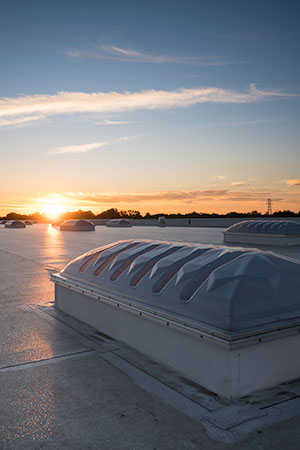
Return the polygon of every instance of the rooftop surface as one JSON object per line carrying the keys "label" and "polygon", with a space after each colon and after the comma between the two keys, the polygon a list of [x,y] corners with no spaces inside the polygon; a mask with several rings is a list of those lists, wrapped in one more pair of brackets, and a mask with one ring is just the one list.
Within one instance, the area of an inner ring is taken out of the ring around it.
{"label": "rooftop surface", "polygon": [[[296,449],[300,440],[300,384],[296,382],[286,383],[266,392],[261,392],[230,404],[120,343],[101,335],[94,330],[55,310],[53,303],[53,286],[49,280],[46,265],[60,269],[73,258],[91,249],[122,239],[161,239],[222,245],[223,229],[133,227],[128,229],[97,227],[95,233],[78,233],[64,232],[47,225],[34,225],[25,229],[10,230],[0,226],[0,278],[1,288],[0,305],[1,311],[0,390],[0,449],[90,449],[241,449]],[[278,253],[300,259],[300,247],[275,249]]]}

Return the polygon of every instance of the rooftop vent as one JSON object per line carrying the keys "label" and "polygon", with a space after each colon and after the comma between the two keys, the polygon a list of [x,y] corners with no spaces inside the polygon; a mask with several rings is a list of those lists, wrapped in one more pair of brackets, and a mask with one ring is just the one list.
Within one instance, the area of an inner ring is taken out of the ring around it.
{"label": "rooftop vent", "polygon": [[165,227],[166,225],[166,218],[164,216],[160,216],[158,219],[158,225],[162,227]]}

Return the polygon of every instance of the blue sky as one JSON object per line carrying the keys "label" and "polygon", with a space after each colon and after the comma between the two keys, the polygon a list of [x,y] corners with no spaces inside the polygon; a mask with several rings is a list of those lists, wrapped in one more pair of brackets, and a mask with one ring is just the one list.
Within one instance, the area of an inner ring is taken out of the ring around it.
{"label": "blue sky", "polygon": [[225,211],[265,210],[267,197],[274,199],[274,208],[300,210],[299,124],[300,114],[300,42],[298,2],[172,1],[99,1],[13,1],[0,3],[0,119],[1,185],[0,212],[64,209],[91,209],[96,212],[112,207],[154,212]]}

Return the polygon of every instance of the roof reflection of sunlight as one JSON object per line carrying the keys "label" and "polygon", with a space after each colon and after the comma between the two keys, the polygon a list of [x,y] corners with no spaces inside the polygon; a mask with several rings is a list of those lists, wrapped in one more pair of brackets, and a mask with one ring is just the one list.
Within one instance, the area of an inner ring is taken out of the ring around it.
{"label": "roof reflection of sunlight", "polygon": [[45,235],[45,241],[44,239],[45,245],[42,247],[43,253],[42,257],[50,261],[59,261],[61,255],[64,251],[65,246],[65,242],[59,229],[55,228],[50,223],[47,227]]}
{"label": "roof reflection of sunlight", "polygon": [[7,430],[7,435],[2,434],[1,442],[3,443],[22,438],[30,438],[35,441],[40,441],[51,438],[53,436],[55,415],[54,388],[53,383],[49,380],[42,385],[44,386],[32,384],[23,389],[21,397],[17,389],[9,400],[10,406],[15,407],[18,411],[22,411],[25,420],[21,422],[17,416],[11,422]]}

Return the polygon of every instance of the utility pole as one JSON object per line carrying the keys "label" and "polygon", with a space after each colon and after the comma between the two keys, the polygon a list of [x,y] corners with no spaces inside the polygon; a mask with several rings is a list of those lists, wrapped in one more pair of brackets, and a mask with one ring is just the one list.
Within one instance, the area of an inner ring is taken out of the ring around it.
{"label": "utility pole", "polygon": [[268,215],[272,215],[272,200],[273,199],[269,198],[267,200],[267,213]]}

